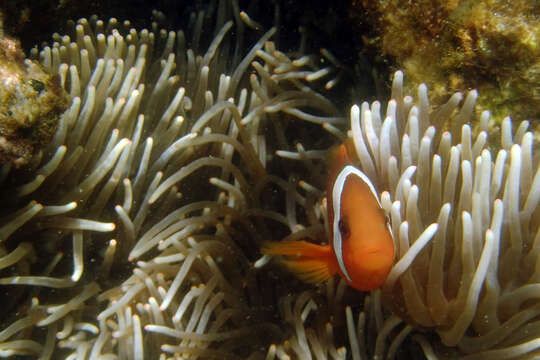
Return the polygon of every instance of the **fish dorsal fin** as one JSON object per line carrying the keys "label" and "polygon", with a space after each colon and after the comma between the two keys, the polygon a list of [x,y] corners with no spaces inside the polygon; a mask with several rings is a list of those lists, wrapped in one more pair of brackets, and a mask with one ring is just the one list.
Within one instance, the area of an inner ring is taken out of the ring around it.
{"label": "fish dorsal fin", "polygon": [[339,268],[348,281],[352,281],[344,263],[343,256],[343,241],[339,225],[341,218],[341,201],[345,184],[349,175],[357,176],[366,184],[380,206],[381,206],[378,196],[374,187],[370,180],[363,172],[351,165],[346,165],[338,175],[334,183],[332,190],[332,197],[333,205],[332,203],[334,217],[332,226],[333,230],[333,240],[332,244]]}

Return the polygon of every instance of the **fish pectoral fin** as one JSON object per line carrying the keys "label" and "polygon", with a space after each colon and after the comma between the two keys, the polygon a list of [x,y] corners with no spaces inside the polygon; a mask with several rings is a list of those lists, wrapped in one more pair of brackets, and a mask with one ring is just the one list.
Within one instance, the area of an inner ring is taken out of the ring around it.
{"label": "fish pectoral fin", "polygon": [[310,283],[320,283],[325,281],[334,275],[331,272],[328,262],[323,258],[321,259],[309,259],[287,260],[280,261],[292,272],[301,280]]}
{"label": "fish pectoral fin", "polygon": [[265,254],[278,255],[289,257],[285,259],[280,259],[280,263],[284,264],[286,267],[300,279],[306,282],[313,283],[319,283],[328,279],[337,272],[337,264],[332,265],[333,254],[330,245],[319,245],[304,241],[289,241],[285,242],[267,242],[262,245],[261,252]]}

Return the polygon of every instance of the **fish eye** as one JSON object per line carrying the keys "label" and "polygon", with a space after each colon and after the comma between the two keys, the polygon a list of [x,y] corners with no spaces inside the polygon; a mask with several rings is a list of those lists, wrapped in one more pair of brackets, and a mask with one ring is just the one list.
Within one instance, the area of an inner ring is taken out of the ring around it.
{"label": "fish eye", "polygon": [[350,235],[350,230],[348,222],[346,219],[341,219],[338,224],[339,230],[343,239],[348,238]]}

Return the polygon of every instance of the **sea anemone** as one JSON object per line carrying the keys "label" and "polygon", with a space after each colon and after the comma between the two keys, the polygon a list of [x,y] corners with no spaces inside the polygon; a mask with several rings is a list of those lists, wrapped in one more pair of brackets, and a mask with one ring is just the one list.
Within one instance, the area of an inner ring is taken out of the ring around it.
{"label": "sea anemone", "polygon": [[[381,103],[352,106],[349,131],[335,106],[318,91],[315,83],[335,70],[334,65],[319,69],[320,57],[279,52],[270,40],[275,28],[259,35],[260,25],[238,10],[235,2],[220,1],[215,31],[206,53],[198,56],[206,14],[193,15],[191,42],[183,33],[158,29],[136,31],[128,21],[84,19],[72,24],[71,36],[54,35],[54,43],[39,53],[41,65],[58,76],[71,101],[50,144],[24,171],[3,169],[1,176],[3,206],[0,223],[0,283],[6,294],[1,316],[5,324],[0,332],[0,356],[31,355],[47,358],[94,359],[190,358],[267,359],[290,357],[304,359],[387,357],[419,353],[429,357],[444,354],[507,358],[538,353],[539,212],[540,172],[526,121],[513,132],[510,118],[501,123],[501,143],[488,142],[489,114],[485,112],[473,129],[475,92],[470,92],[460,108],[461,94],[456,94],[444,105],[431,110],[425,85],[419,87],[417,102],[402,93],[402,73],[396,73],[385,119],[380,115]],[[359,166],[375,183],[396,235],[398,259],[384,287],[366,296],[346,288],[344,281],[333,279],[317,288],[308,288],[264,265],[270,258],[258,256],[263,240],[310,238],[322,242],[329,236],[324,189],[328,145],[349,137],[354,140]],[[246,24],[258,38],[243,57]],[[323,51],[326,61],[339,66],[335,58]]]}
{"label": "sea anemone", "polygon": [[[419,85],[417,104],[402,95],[402,75],[399,71],[394,77],[392,98],[383,121],[376,108],[366,105],[351,108],[351,125],[354,141],[361,164],[385,192],[382,196],[383,207],[390,214],[398,248],[398,258],[382,290],[382,297],[398,314],[419,327],[435,329],[444,345],[457,347],[464,354],[476,354],[470,358],[490,356],[496,358],[517,356],[537,349],[539,345],[536,319],[540,313],[538,291],[538,270],[540,230],[540,172],[533,148],[533,133],[528,131],[529,122],[522,122],[513,135],[511,119],[506,117],[501,126],[499,143],[489,139],[489,112],[482,112],[474,137],[472,128],[476,91],[470,91],[459,110],[460,93],[453,95],[448,102],[435,111],[430,110],[426,85]],[[452,131],[441,131],[446,123]]]}
{"label": "sea anemone", "polygon": [[[436,108],[430,107],[426,85],[419,85],[417,100],[403,94],[403,74],[398,71],[394,76],[391,99],[386,106],[386,116],[381,115],[381,103],[354,105],[350,113],[350,131],[338,137],[352,139],[358,160],[357,166],[367,174],[379,191],[383,208],[389,214],[397,248],[397,259],[381,291],[375,291],[371,297],[376,307],[364,306],[356,324],[352,313],[348,308],[346,316],[352,359],[394,357],[399,345],[411,332],[427,357],[448,354],[468,359],[534,357],[539,352],[540,278],[540,171],[537,153],[533,150],[534,136],[525,120],[513,130],[511,119],[506,117],[499,130],[490,128],[489,112],[484,111],[475,123],[476,90],[470,91],[465,98],[459,93],[454,94],[447,103]],[[366,316],[375,316],[377,325],[365,328]],[[305,168],[313,167],[312,160],[304,156]],[[295,158],[293,154],[280,152],[281,157]],[[394,333],[392,344],[387,348],[387,338]],[[375,329],[376,335],[366,336],[367,330]],[[383,302],[392,313],[381,311]],[[433,330],[439,337],[435,339],[428,330]],[[495,134],[500,134],[500,141],[494,141]],[[324,207],[324,201],[316,205]]]}
{"label": "sea anemone", "polygon": [[[71,97],[71,105],[61,118],[56,132],[49,146],[21,173],[4,168],[2,180],[3,217],[0,223],[0,283],[6,296],[2,316],[5,325],[0,333],[0,356],[40,355],[42,359],[65,357],[72,359],[120,358],[129,359],[180,357],[195,358],[244,358],[280,335],[278,327],[267,320],[258,300],[262,292],[249,259],[256,258],[263,234],[270,233],[261,218],[272,217],[277,213],[260,210],[260,197],[277,180],[267,174],[267,154],[273,153],[275,144],[266,145],[272,133],[285,142],[287,126],[303,123],[297,119],[318,123],[343,122],[332,103],[304,84],[306,80],[314,82],[329,71],[319,72],[316,56],[298,56],[295,61],[279,51],[270,40],[276,28],[264,32],[242,58],[245,25],[260,29],[259,25],[226,1],[220,3],[214,37],[205,53],[199,56],[205,12],[193,17],[193,41],[187,41],[184,33],[157,29],[137,31],[126,21],[121,23],[114,19],[104,22],[94,17],[73,22],[71,35],[54,35],[54,43],[39,52],[40,62],[49,72],[59,75],[61,85]],[[236,25],[234,42],[229,33]],[[235,21],[224,21],[234,14]]]}

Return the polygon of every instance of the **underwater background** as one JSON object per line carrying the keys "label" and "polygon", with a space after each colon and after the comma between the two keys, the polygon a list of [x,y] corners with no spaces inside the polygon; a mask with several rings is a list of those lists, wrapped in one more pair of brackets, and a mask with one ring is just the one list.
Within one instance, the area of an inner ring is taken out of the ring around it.
{"label": "underwater background", "polygon": [[[2,2],[2,33],[0,37],[0,289],[0,357],[54,359],[530,359],[540,356],[540,176],[538,151],[540,94],[539,5],[533,1],[339,1],[171,1],[32,1]],[[338,144],[351,143],[355,164],[374,184],[393,233],[396,250],[394,265],[382,289],[359,293],[338,276],[320,284],[308,284],[294,277],[277,259],[259,252],[264,242],[305,240],[320,244],[330,243],[332,221],[327,212],[329,154]]]}

